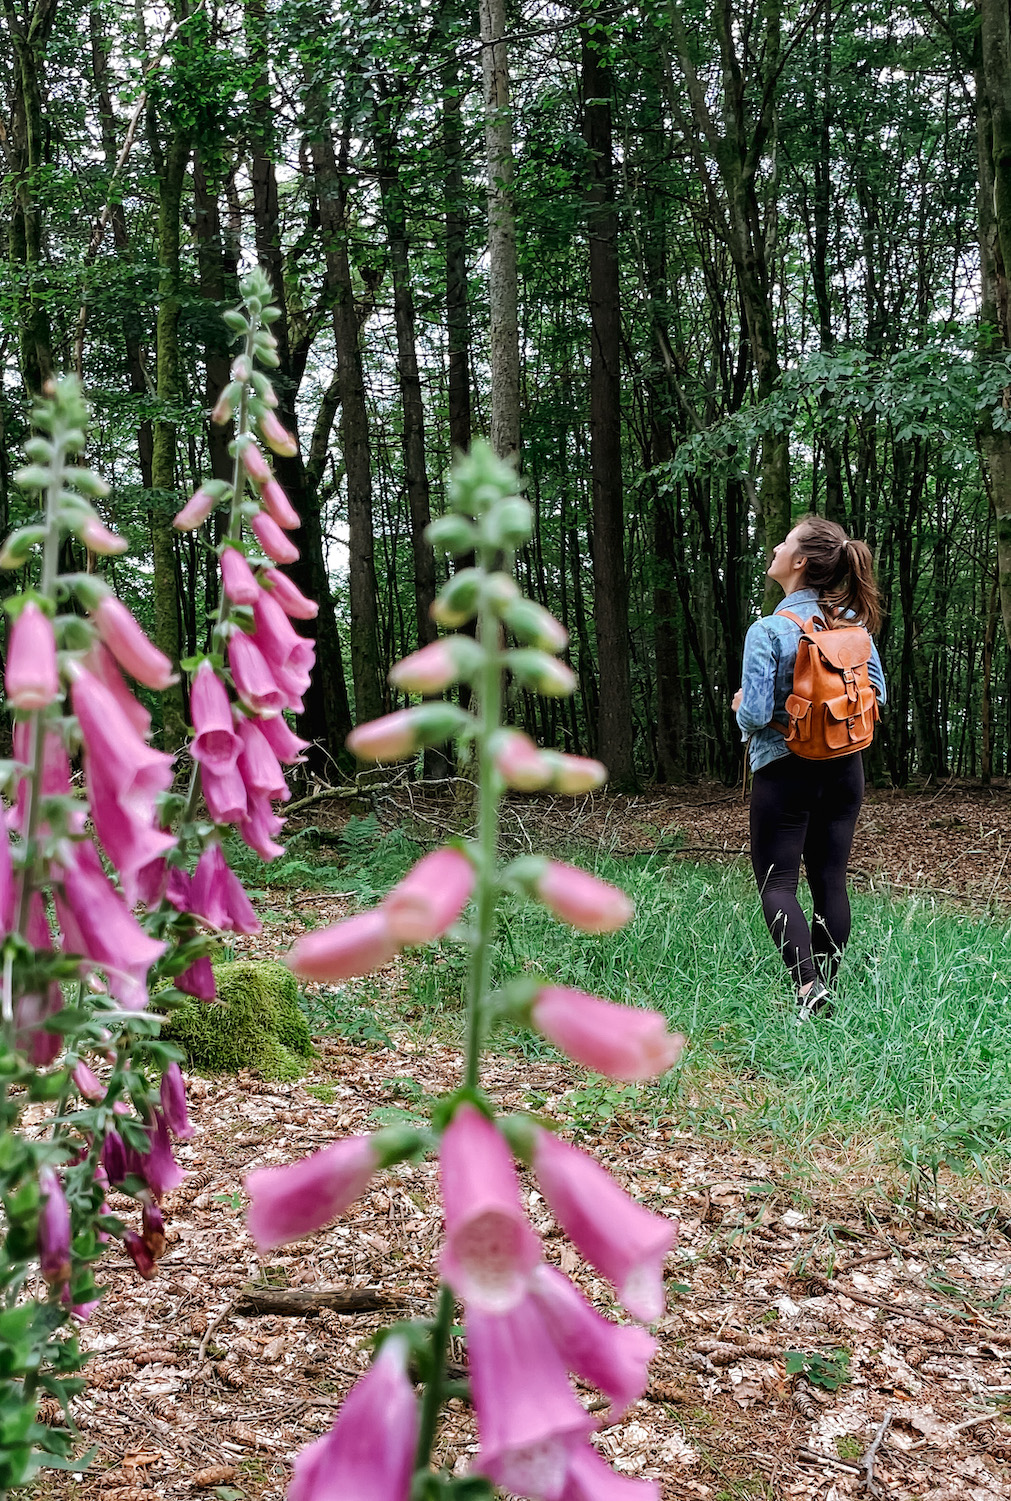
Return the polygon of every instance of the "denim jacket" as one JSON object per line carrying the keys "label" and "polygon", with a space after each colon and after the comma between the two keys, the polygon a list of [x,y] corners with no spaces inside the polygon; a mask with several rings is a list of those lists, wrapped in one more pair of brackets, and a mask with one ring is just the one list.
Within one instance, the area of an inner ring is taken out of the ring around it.
{"label": "denim jacket", "polygon": [[[773,721],[787,728],[786,700],[792,690],[794,668],[801,629],[781,613],[788,609],[805,621],[817,612],[818,595],[814,589],[801,589],[787,596],[772,615],[754,622],[746,634],[742,673],[742,700],[736,716],[744,741],[750,740],[749,755],[752,772],[791,752],[780,733],[772,727]],[[879,655],[872,641],[872,653],[867,673],[881,705],[886,702],[886,689]]]}

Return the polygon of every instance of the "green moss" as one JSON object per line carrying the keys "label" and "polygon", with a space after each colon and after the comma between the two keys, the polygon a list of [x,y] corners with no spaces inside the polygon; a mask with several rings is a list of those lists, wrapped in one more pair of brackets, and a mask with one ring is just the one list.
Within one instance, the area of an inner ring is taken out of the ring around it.
{"label": "green moss", "polygon": [[307,1022],[299,1007],[296,979],[286,967],[272,962],[234,961],[213,966],[218,995],[216,1004],[190,999],[172,1013],[163,1033],[185,1050],[190,1067],[213,1073],[234,1073],[247,1067],[270,1079],[296,1079],[306,1072],[306,1062],[315,1056]]}

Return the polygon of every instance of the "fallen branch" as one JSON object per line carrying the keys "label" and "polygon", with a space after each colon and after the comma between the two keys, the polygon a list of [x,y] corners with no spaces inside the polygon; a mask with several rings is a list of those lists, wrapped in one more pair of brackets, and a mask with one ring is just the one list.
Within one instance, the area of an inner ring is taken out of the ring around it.
{"label": "fallen branch", "polygon": [[860,1473],[862,1466],[854,1461],[844,1460],[831,1454],[825,1454],[807,1447],[802,1447],[797,1451],[800,1462],[824,1464],[852,1473]]}
{"label": "fallen branch", "polygon": [[403,1307],[407,1301],[405,1295],[377,1287],[370,1287],[350,1289],[326,1286],[303,1289],[280,1289],[250,1286],[239,1293],[233,1306],[234,1313],[245,1315],[277,1315],[297,1317],[316,1317],[324,1308],[339,1313],[352,1313]]}
{"label": "fallen branch", "polygon": [[864,1475],[864,1484],[869,1494],[873,1496],[879,1495],[880,1491],[874,1479],[874,1466],[877,1453],[891,1424],[893,1414],[888,1410],[883,1418],[872,1442],[860,1462]]}

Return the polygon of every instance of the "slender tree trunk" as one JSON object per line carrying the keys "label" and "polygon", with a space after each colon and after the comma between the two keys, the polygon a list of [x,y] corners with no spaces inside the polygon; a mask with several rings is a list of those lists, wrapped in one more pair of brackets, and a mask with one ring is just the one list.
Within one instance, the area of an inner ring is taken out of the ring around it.
{"label": "slender tree trunk", "polygon": [[[328,773],[333,764],[347,759],[342,745],[351,726],[340,639],[324,554],[318,499],[300,452],[291,458],[274,458],[274,470],[302,520],[299,561],[288,569],[297,585],[320,605],[314,629],[318,664],[305,699],[305,709],[298,726],[302,735],[313,743],[309,766]],[[283,315],[273,327],[280,364],[274,384],[279,398],[278,416],[297,435],[296,397],[308,353],[308,342],[292,343],[280,240],[277,181],[274,165],[273,121],[266,41],[264,0],[248,0],[246,11],[247,47],[255,71],[250,148],[250,175],[252,184],[254,233],[258,259],[271,278],[275,300]]]}
{"label": "slender tree trunk", "polygon": [[508,53],[504,38],[506,31],[506,0],[480,0],[480,21],[485,100],[485,126],[488,178],[490,343],[491,375],[491,445],[501,457],[518,456],[520,445],[520,373],[518,321],[518,285],[515,218],[513,199],[514,172]]}
{"label": "slender tree trunk", "polygon": [[44,261],[42,235],[43,211],[39,198],[47,155],[42,85],[46,51],[56,14],[57,0],[36,0],[20,9],[11,0],[1,0],[12,52],[13,104],[9,149],[14,199],[9,238],[19,338],[22,378],[27,395],[34,397],[53,373],[52,339],[45,297]]}
{"label": "slender tree trunk", "polygon": [[[1011,313],[1008,276],[1011,269],[1011,39],[1007,6],[996,0],[979,0],[980,29],[975,72],[979,174],[978,213],[981,258],[983,349],[984,356],[1011,349]],[[996,535],[998,584],[1005,635],[1011,649],[1011,434],[985,420],[980,434],[988,469]]]}
{"label": "slender tree trunk", "polygon": [[436,593],[434,552],[424,533],[431,519],[429,483],[426,464],[424,410],[417,355],[415,306],[410,264],[406,213],[398,147],[386,101],[377,108],[376,146],[381,198],[386,223],[394,288],[394,315],[398,355],[398,373],[403,415],[403,450],[414,570],[416,639],[419,647],[436,639],[437,631],[430,612]]}
{"label": "slender tree trunk", "polygon": [[347,489],[351,625],[351,664],[357,722],[374,718],[384,712],[373,523],[372,480],[369,429],[359,331],[347,241],[347,189],[335,155],[332,136],[314,81],[309,82],[310,148],[322,235],[328,290],[332,302],[340,407],[340,430]]}
{"label": "slender tree trunk", "polygon": [[624,552],[625,527],[622,476],[620,358],[621,337],[620,296],[611,117],[612,78],[603,31],[582,31],[582,73],[584,132],[590,160],[590,175],[587,187],[587,226],[589,241],[589,285],[591,324],[590,389],[590,449],[592,490],[594,605],[599,681],[597,744],[599,758],[608,766],[612,786],[634,786],[633,727],[629,659],[628,591]]}
{"label": "slender tree trunk", "polygon": [[[177,423],[164,412],[178,402],[182,390],[178,332],[180,309],[180,229],[182,196],[191,143],[185,132],[173,123],[163,149],[157,135],[158,126],[152,111],[150,119],[151,144],[160,159],[158,170],[159,215],[158,220],[159,289],[156,325],[157,369],[156,390],[160,409],[153,430],[150,522],[154,581],[154,641],[173,663],[180,660],[181,624],[177,584],[176,533],[171,522],[183,499],[177,475]],[[186,736],[185,707],[181,684],[174,684],[161,695],[162,746],[171,751],[184,743]]]}
{"label": "slender tree trunk", "polygon": [[467,201],[463,171],[464,151],[459,68],[454,53],[444,67],[442,94],[442,127],[445,164],[445,199],[446,318],[448,351],[448,418],[450,443],[453,449],[464,451],[469,448],[472,432],[470,369],[471,363],[466,251],[467,247]]}

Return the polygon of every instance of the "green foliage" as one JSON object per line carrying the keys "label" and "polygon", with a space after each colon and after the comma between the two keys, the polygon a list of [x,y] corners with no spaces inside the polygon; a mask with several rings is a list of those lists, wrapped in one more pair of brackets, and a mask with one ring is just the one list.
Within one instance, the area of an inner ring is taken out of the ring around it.
{"label": "green foliage", "polygon": [[850,1356],[847,1350],[841,1348],[831,1351],[809,1352],[788,1349],[785,1354],[786,1375],[803,1375],[810,1383],[830,1392],[835,1392],[850,1379],[849,1366]]}
{"label": "green foliage", "polygon": [[308,1062],[315,1056],[307,1021],[299,1006],[297,982],[283,965],[269,962],[235,961],[213,967],[218,994],[217,1003],[206,1003],[191,997],[173,1011],[163,1031],[184,1050],[190,1066],[203,1071],[233,1073],[247,1067],[270,1079],[297,1079],[305,1074]]}

